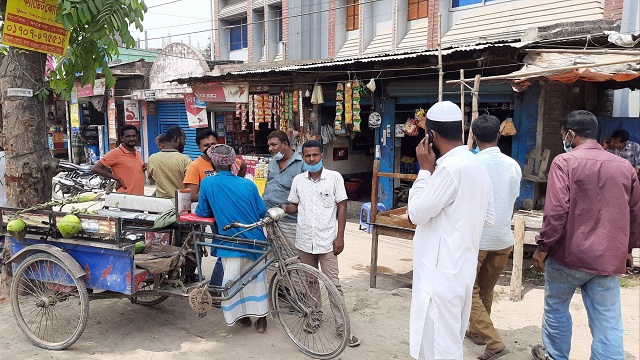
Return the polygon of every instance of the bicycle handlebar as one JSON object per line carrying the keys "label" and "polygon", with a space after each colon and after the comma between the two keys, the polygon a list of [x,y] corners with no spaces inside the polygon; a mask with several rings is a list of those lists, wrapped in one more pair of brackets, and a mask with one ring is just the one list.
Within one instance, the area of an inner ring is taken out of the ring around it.
{"label": "bicycle handlebar", "polygon": [[233,228],[242,228],[247,229],[265,225],[269,223],[280,219],[286,215],[283,209],[277,207],[275,208],[271,208],[267,210],[267,216],[263,218],[257,222],[250,224],[245,224],[235,221],[222,227],[222,231],[226,231]]}

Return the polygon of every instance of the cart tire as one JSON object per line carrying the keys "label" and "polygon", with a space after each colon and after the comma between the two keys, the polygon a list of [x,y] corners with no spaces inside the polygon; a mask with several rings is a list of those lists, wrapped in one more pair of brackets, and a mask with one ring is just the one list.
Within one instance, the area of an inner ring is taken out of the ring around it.
{"label": "cart tire", "polygon": [[[269,290],[272,313],[278,318],[287,335],[303,353],[316,359],[333,359],[340,355],[346,347],[350,333],[350,322],[343,296],[329,278],[313,267],[300,263],[293,263],[285,266],[285,273],[276,275],[272,278]],[[342,333],[337,332],[339,319],[342,318]],[[332,310],[331,301],[335,308],[335,314]]]}
{"label": "cart tire", "polygon": [[48,253],[37,253],[26,258],[18,267],[12,280],[10,297],[14,317],[20,329],[29,340],[39,347],[50,350],[61,350],[73,345],[82,334],[86,326],[89,314],[89,300],[86,286],[80,278],[74,278],[69,266],[62,260]]}
{"label": "cart tire", "polygon": [[[145,297],[139,296],[141,297],[132,297],[132,303],[144,306],[152,306],[157,305],[163,302],[168,299],[168,296],[143,296]],[[139,290],[143,290],[150,287],[153,288],[153,282],[147,282],[141,286]]]}

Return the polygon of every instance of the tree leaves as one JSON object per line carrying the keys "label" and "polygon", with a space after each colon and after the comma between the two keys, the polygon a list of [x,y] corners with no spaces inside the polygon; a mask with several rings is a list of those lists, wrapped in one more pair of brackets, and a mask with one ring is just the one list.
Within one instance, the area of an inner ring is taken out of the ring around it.
{"label": "tree leaves", "polygon": [[73,88],[76,76],[80,76],[82,85],[95,81],[97,69],[101,68],[107,87],[111,87],[116,83],[112,73],[108,66],[108,62],[115,56],[119,55],[118,47],[119,43],[128,48],[134,47],[136,43],[129,30],[129,25],[134,24],[137,29],[142,30],[142,23],[147,7],[142,0],[58,0],[58,18],[64,28],[70,31],[69,47],[66,56],[56,58],[57,68],[50,73],[50,84],[54,91],[58,93],[64,98],[68,98]]}

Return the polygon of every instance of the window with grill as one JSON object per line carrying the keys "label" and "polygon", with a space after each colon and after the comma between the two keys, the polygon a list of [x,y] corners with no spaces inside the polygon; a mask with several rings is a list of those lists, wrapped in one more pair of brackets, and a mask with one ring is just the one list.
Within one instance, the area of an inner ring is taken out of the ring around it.
{"label": "window with grill", "polygon": [[230,28],[229,30],[230,40],[230,51],[239,50],[244,48],[248,48],[248,34],[247,17],[239,20],[230,22],[229,24]]}
{"label": "window with grill", "polygon": [[409,21],[418,19],[427,18],[428,14],[428,0],[408,0],[408,19]]}
{"label": "window with grill", "polygon": [[357,30],[359,27],[359,0],[347,0],[347,26],[346,24],[347,31]]}

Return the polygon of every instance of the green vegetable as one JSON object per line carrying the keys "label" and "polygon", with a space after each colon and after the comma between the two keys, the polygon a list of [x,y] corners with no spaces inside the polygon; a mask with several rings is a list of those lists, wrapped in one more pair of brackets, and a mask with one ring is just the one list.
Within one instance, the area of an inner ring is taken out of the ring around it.
{"label": "green vegetable", "polygon": [[139,241],[135,243],[135,253],[138,254],[144,252],[145,248],[145,242],[143,241]]}
{"label": "green vegetable", "polygon": [[72,236],[78,233],[82,230],[82,227],[80,219],[77,216],[69,214],[62,218],[57,224],[59,230],[63,237],[67,237]]}
{"label": "green vegetable", "polygon": [[19,240],[23,240],[26,234],[26,223],[21,219],[15,219],[10,221],[7,225],[7,230],[10,234],[10,235]]}

